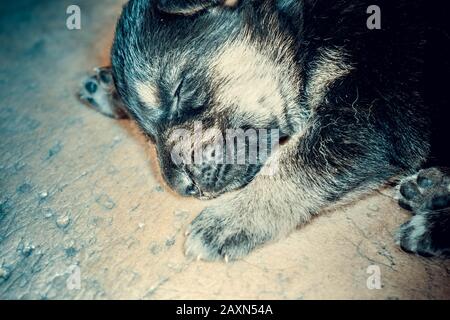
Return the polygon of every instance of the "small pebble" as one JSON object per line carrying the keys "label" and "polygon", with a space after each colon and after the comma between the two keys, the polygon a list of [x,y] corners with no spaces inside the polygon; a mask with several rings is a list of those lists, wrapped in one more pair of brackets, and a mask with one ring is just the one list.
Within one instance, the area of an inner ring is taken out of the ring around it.
{"label": "small pebble", "polygon": [[114,201],[107,195],[105,194],[101,194],[96,200],[96,202],[104,208],[108,210],[112,210],[116,205]]}
{"label": "small pebble", "polygon": [[42,192],[39,194],[39,198],[42,200],[47,198],[48,196],[48,192],[44,191],[45,192]]}
{"label": "small pebble", "polygon": [[44,212],[44,217],[48,219],[49,218],[53,217],[53,211],[50,209],[46,209]]}
{"label": "small pebble", "polygon": [[369,210],[377,212],[378,210],[379,212],[379,207],[376,205],[372,204],[371,203],[368,207]]}
{"label": "small pebble", "polygon": [[59,217],[56,221],[57,226],[62,229],[66,228],[70,223],[71,220],[69,216],[68,215],[64,215],[64,216]]}

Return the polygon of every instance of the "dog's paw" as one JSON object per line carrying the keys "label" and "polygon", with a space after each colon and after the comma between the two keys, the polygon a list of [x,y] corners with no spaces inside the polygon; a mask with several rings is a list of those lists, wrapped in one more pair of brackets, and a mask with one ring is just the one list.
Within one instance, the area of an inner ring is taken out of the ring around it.
{"label": "dog's paw", "polygon": [[115,119],[120,119],[127,118],[127,115],[115,89],[112,73],[110,68],[95,68],[93,75],[87,77],[82,83],[82,85],[78,95],[81,101],[102,114]]}
{"label": "dog's paw", "polygon": [[404,251],[417,254],[428,257],[435,256],[439,256],[446,257],[450,256],[450,180],[448,175],[440,169],[432,168],[433,169],[422,170],[416,175],[405,180],[400,187],[400,195],[399,204],[404,208],[412,211],[415,216],[409,221],[401,226],[397,234],[397,242]]}
{"label": "dog's paw", "polygon": [[226,207],[211,207],[204,210],[197,216],[188,228],[185,246],[185,252],[187,256],[209,261],[219,260],[230,261],[244,257],[259,244],[264,242],[264,238],[249,230],[245,225],[239,222],[239,219],[233,219],[233,213]]}
{"label": "dog's paw", "polygon": [[447,211],[433,211],[426,213],[416,215],[409,221],[401,226],[397,233],[397,244],[405,251],[409,253],[414,253],[426,257],[440,256],[441,257],[450,257],[450,211],[446,210]]}
{"label": "dog's paw", "polygon": [[442,169],[434,168],[423,170],[419,172],[419,173],[404,180],[400,185],[399,205],[405,209],[411,211],[415,214],[419,213],[424,210],[439,210],[450,206],[450,176],[445,173]]}

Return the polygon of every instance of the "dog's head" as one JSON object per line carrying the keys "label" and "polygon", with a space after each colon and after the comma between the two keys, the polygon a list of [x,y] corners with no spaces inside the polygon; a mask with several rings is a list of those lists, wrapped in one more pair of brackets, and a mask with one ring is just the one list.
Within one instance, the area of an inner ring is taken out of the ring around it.
{"label": "dog's head", "polygon": [[288,137],[295,132],[301,82],[295,56],[296,42],[292,34],[293,25],[283,13],[290,11],[284,4],[297,1],[249,0],[132,0],[126,6],[118,23],[112,53],[112,63],[116,87],[130,114],[139,124],[143,131],[155,142],[163,174],[170,186],[182,195],[210,197],[244,186],[258,173],[278,140]]}

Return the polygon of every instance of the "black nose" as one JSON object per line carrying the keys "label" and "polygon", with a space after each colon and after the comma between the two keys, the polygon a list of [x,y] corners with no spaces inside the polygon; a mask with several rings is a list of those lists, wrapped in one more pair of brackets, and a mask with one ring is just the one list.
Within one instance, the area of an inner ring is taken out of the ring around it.
{"label": "black nose", "polygon": [[199,194],[198,188],[193,184],[192,184],[188,186],[187,185],[185,192],[186,195],[191,196],[195,196]]}

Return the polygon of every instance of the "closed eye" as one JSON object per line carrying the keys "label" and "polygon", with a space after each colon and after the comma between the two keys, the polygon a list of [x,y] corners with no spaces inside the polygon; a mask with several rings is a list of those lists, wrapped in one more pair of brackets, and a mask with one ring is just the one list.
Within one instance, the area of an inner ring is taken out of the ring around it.
{"label": "closed eye", "polygon": [[182,91],[181,93],[184,83],[184,78],[183,78],[178,85],[176,89],[173,94],[173,98],[171,110],[172,113],[177,112],[177,114],[180,110],[180,105],[182,101],[182,95],[181,97]]}
{"label": "closed eye", "polygon": [[191,110],[195,110],[202,109],[205,105],[206,99],[204,98],[204,94],[199,93],[197,90],[193,89],[189,82],[186,78],[183,78],[178,85],[176,89],[173,94],[172,112],[177,111],[186,110],[184,111]]}
{"label": "closed eye", "polygon": [[174,99],[176,99],[179,103],[182,88],[183,88],[184,83],[185,79],[183,78],[180,82],[176,89],[174,93]]}

